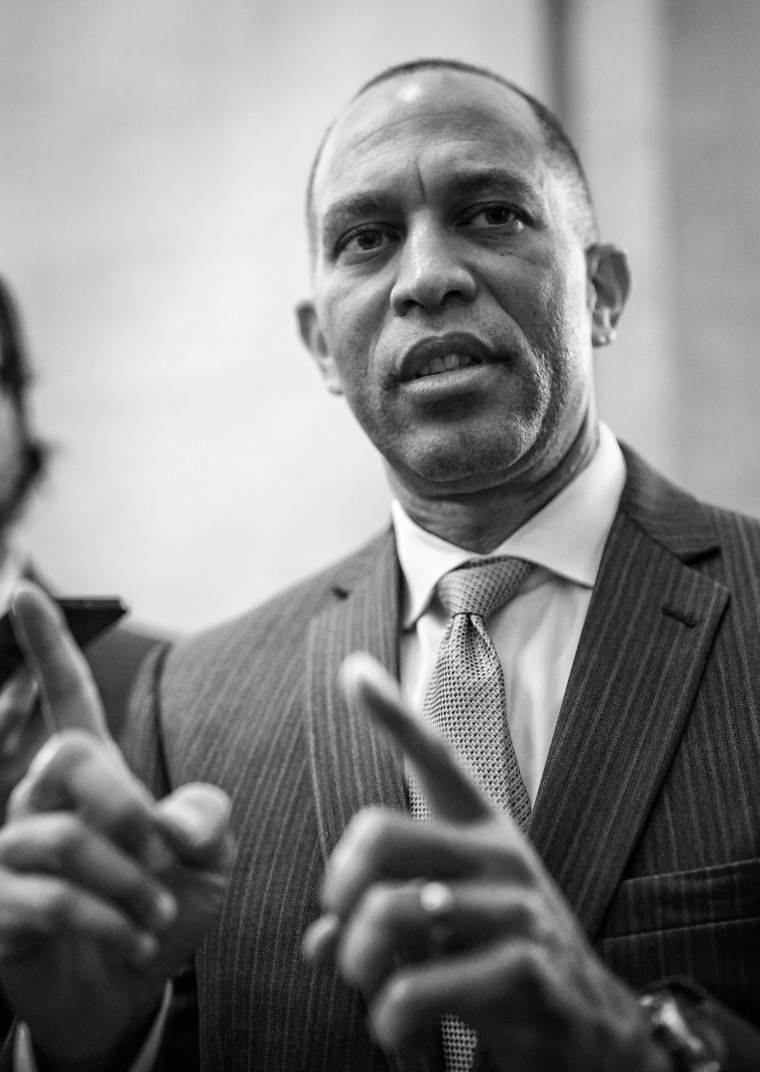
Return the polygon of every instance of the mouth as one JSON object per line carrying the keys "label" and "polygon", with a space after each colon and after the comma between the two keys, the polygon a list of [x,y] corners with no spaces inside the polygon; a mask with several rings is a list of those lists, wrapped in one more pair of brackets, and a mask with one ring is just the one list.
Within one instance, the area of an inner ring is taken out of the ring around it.
{"label": "mouth", "polygon": [[482,365],[495,363],[498,359],[484,343],[475,336],[468,333],[457,332],[422,340],[413,346],[403,357],[399,371],[399,382],[406,383]]}

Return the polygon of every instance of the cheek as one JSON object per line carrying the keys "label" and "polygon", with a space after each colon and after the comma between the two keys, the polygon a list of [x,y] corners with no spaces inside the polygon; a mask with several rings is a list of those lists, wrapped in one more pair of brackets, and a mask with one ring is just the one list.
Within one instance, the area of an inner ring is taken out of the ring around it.
{"label": "cheek", "polygon": [[385,311],[383,303],[375,294],[367,293],[367,288],[360,284],[353,288],[347,285],[334,289],[325,295],[320,305],[319,314],[328,348],[344,376],[355,379],[359,375],[366,376],[371,369],[372,357],[383,326]]}
{"label": "cheek", "polygon": [[536,311],[544,328],[544,349],[575,365],[584,363],[584,355],[589,344],[591,327],[587,308],[585,279],[569,278],[557,271],[547,276],[538,292],[540,296],[540,309]]}

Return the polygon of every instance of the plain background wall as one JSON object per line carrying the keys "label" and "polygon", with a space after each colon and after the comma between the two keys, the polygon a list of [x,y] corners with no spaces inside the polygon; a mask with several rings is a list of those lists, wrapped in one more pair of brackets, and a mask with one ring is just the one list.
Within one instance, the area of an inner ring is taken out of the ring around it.
{"label": "plain background wall", "polygon": [[615,428],[674,478],[705,498],[754,514],[760,514],[760,360],[760,2],[752,0],[554,0],[568,13],[569,121],[591,175],[605,232],[621,239],[631,252],[636,286],[616,345],[597,362],[602,409]]}
{"label": "plain background wall", "polygon": [[545,90],[543,6],[529,0],[331,2],[224,0],[0,0],[0,269],[13,283],[22,304],[38,378],[35,411],[38,425],[58,447],[53,470],[25,526],[27,541],[43,570],[69,591],[121,591],[140,618],[187,630],[233,614],[357,545],[387,521],[387,496],[380,462],[355,427],[342,400],[327,395],[295,331],[292,307],[309,289],[302,205],[308,168],[325,125],[364,79],[389,64],[428,54],[455,55],[506,70],[539,94]]}
{"label": "plain background wall", "polygon": [[757,179],[760,156],[760,5],[753,0],[340,0],[0,0],[0,271],[10,279],[21,302],[37,374],[36,423],[57,448],[51,474],[24,526],[24,537],[43,571],[69,592],[122,592],[140,617],[176,629],[197,628],[239,611],[357,545],[387,520],[387,498],[381,465],[339,400],[326,394],[296,335],[291,307],[308,289],[302,195],[311,157],[326,123],[364,79],[387,64],[432,54],[456,56],[500,70],[561,110],[585,158],[606,235],[620,239],[632,253],[637,285],[617,343],[599,358],[601,411],[611,425],[672,476],[717,501],[760,513],[756,412],[760,398],[756,342],[760,328],[760,256]]}

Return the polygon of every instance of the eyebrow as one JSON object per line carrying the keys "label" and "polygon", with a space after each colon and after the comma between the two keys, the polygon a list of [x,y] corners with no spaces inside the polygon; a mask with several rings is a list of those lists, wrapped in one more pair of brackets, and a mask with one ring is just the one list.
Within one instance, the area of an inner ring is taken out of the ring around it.
{"label": "eyebrow", "polygon": [[492,191],[502,192],[526,202],[536,205],[539,199],[536,185],[528,180],[520,173],[504,168],[485,168],[483,169],[471,169],[453,174],[449,182],[451,189],[459,196],[465,197],[486,194]]}
{"label": "eyebrow", "polygon": [[327,238],[335,234],[357,219],[375,216],[382,216],[393,210],[395,202],[394,198],[386,193],[371,191],[366,191],[341,198],[330,205],[325,214],[322,229],[323,235]]}
{"label": "eyebrow", "polygon": [[[519,173],[505,168],[493,168],[457,170],[445,177],[444,184],[449,193],[458,198],[476,197],[491,193],[499,193],[515,198],[535,211],[539,210],[540,200],[536,186]],[[322,229],[323,236],[327,240],[358,219],[391,214],[398,210],[396,197],[388,191],[374,191],[370,190],[347,195],[332,203],[325,213]]]}

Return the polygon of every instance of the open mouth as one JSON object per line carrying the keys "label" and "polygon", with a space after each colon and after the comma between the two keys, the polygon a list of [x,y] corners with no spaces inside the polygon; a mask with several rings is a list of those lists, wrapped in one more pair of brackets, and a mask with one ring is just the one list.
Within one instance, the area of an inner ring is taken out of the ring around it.
{"label": "open mouth", "polygon": [[441,356],[436,356],[417,370],[414,374],[413,379],[420,379],[424,377],[436,375],[448,371],[483,364],[481,358],[465,353],[451,352]]}
{"label": "open mouth", "polygon": [[478,366],[496,363],[498,359],[488,346],[476,336],[468,332],[452,332],[439,336],[431,336],[416,343],[403,357],[399,371],[400,382],[413,382],[423,379]]}

